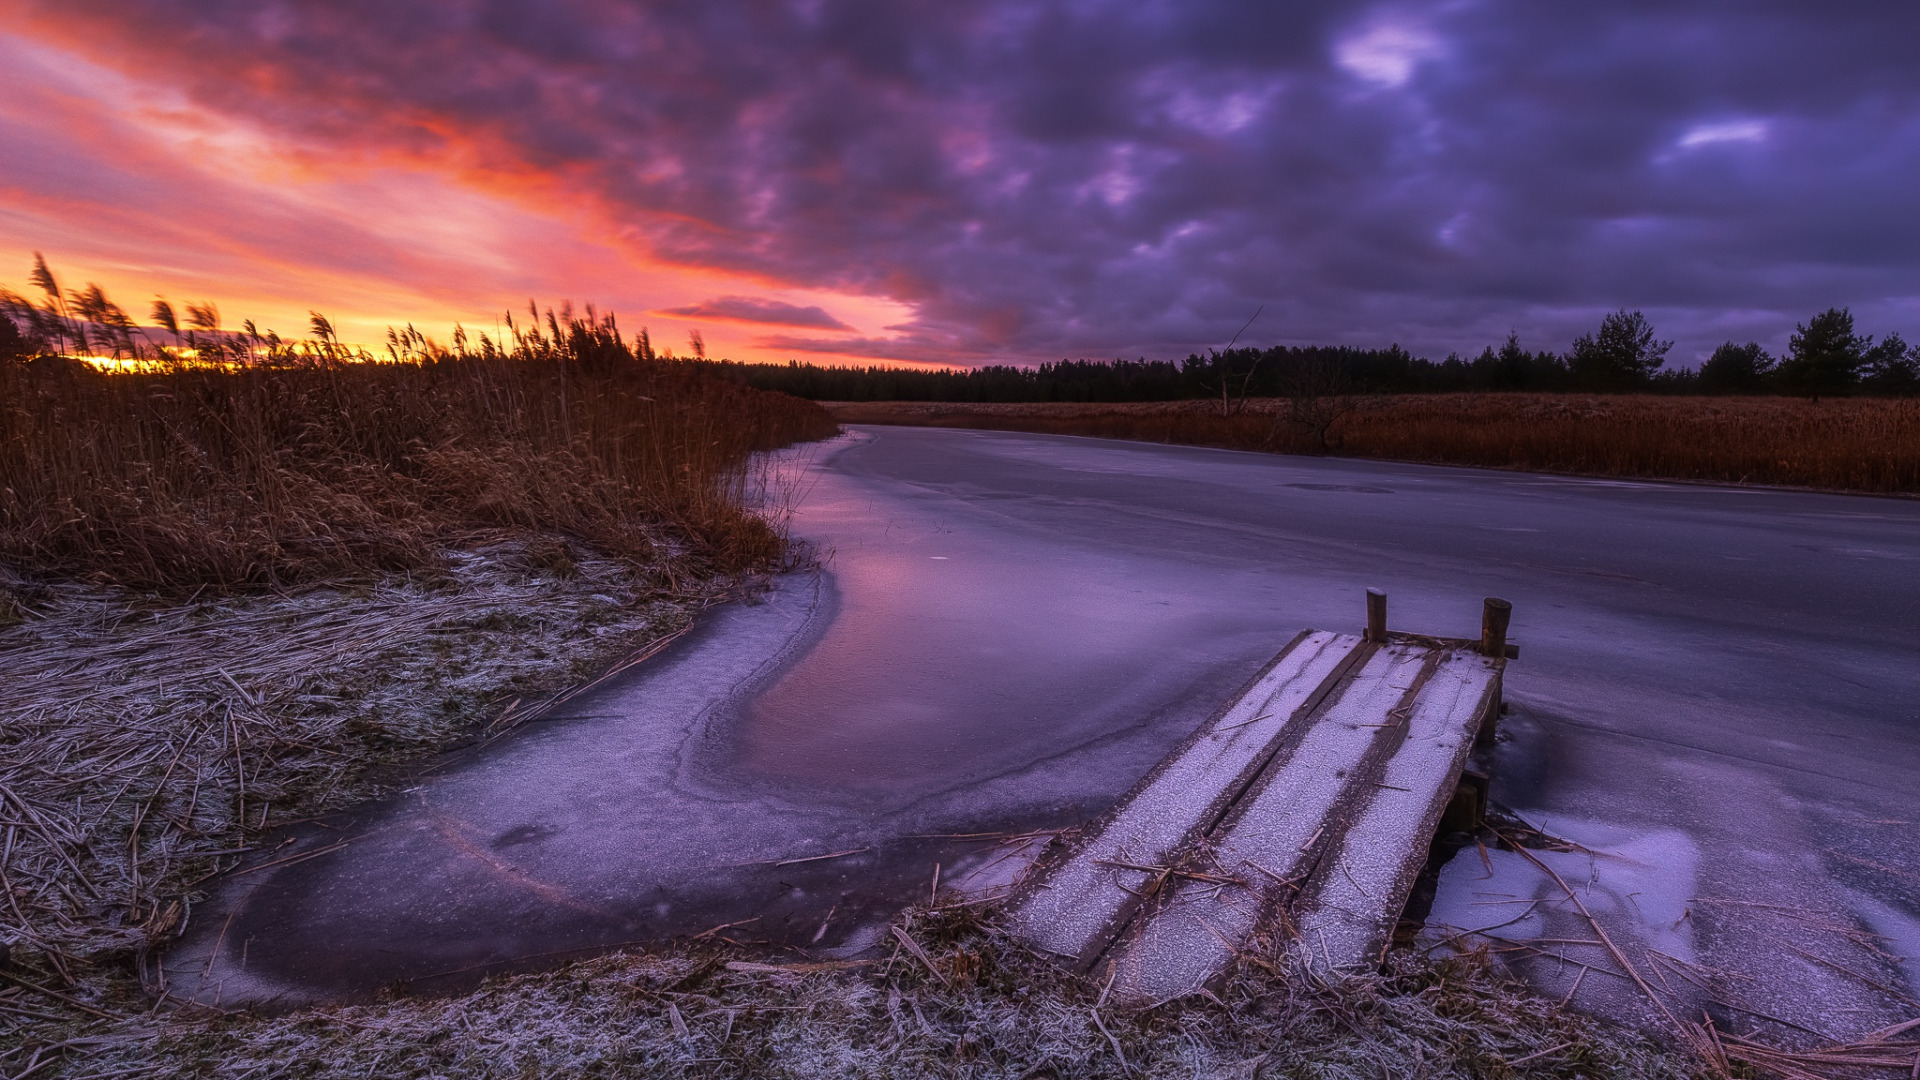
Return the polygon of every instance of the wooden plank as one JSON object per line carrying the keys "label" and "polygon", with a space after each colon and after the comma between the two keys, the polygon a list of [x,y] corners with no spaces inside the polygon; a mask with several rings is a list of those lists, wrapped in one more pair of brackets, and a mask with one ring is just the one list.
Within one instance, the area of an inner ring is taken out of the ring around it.
{"label": "wooden plank", "polygon": [[1371,792],[1362,792],[1365,806],[1293,903],[1293,921],[1299,936],[1291,948],[1311,968],[1323,972],[1378,963],[1426,857],[1441,814],[1452,796],[1485,713],[1498,707],[1501,677],[1500,662],[1463,650],[1449,652],[1422,686],[1409,713],[1403,736]]}
{"label": "wooden plank", "polygon": [[1094,962],[1139,907],[1141,889],[1154,875],[1112,864],[1162,865],[1195,836],[1214,825],[1267,763],[1290,725],[1298,725],[1360,656],[1360,638],[1331,632],[1308,632],[1291,643],[1245,693],[1152,772],[1086,837],[1081,846],[1024,887],[1010,905],[1010,930],[1038,947],[1085,965]]}
{"label": "wooden plank", "polygon": [[1276,758],[1230,816],[1207,838],[1208,876],[1239,879],[1235,886],[1188,877],[1169,880],[1129,934],[1112,949],[1113,991],[1134,1002],[1158,1001],[1198,990],[1231,962],[1264,916],[1290,897],[1291,884],[1304,880],[1338,833],[1342,804],[1348,802],[1371,750],[1389,725],[1401,725],[1416,693],[1438,663],[1434,649],[1397,641],[1377,649],[1336,689],[1309,724],[1301,741],[1283,762]]}

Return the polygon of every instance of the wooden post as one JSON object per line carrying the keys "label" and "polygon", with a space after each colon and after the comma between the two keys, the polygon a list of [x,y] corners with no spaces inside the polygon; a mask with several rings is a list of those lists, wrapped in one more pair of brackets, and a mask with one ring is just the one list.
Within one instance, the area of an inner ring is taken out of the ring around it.
{"label": "wooden post", "polygon": [[1387,598],[1384,592],[1377,589],[1370,588],[1366,590],[1367,624],[1365,640],[1377,643],[1384,643],[1387,639]]}
{"label": "wooden post", "polygon": [[1511,616],[1511,604],[1506,600],[1494,597],[1489,597],[1484,600],[1481,650],[1483,654],[1491,657],[1504,658],[1508,652],[1506,640]]}

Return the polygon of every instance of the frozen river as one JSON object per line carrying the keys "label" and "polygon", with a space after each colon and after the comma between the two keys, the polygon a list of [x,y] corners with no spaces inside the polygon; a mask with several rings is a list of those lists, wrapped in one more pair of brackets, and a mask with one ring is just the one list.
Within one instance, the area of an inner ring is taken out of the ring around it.
{"label": "frozen river", "polygon": [[[1887,1010],[1867,979],[1920,996],[1893,954],[1920,954],[1920,502],[1288,457],[1005,433],[869,427],[819,449],[796,489],[795,531],[821,548],[825,572],[789,578],[763,603],[722,610],[655,663],[340,825],[350,843],[324,855],[237,880],[168,968],[185,989],[233,1000],[353,997],[395,981],[426,988],[586,949],[749,920],[730,934],[824,948],[854,943],[875,918],[925,894],[936,861],[963,878],[987,859],[979,845],[935,835],[1071,825],[1104,808],[1303,628],[1358,629],[1365,586],[1389,592],[1395,629],[1475,636],[1482,596],[1511,599],[1521,658],[1508,669],[1509,738],[1500,745],[1494,797],[1535,823],[1594,849],[1551,857],[1620,935],[1660,951],[1704,986],[1722,974],[1747,989],[1737,1006],[1839,1034]],[[1529,866],[1470,848],[1443,876],[1435,920],[1539,938],[1579,936]],[[1534,963],[1529,975],[1558,994],[1578,969]],[[1596,977],[1580,992],[1601,1008],[1629,1010]]]}

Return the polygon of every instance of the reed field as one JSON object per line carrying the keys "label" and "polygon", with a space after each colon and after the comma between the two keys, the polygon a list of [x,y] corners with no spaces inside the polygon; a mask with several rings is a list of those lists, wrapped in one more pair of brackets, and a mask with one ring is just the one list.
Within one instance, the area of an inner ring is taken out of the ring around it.
{"label": "reed field", "polygon": [[129,372],[106,372],[60,358],[0,363],[0,562],[13,570],[178,593],[256,585],[290,586],[370,573],[429,569],[443,545],[475,530],[522,526],[562,532],[668,573],[739,571],[777,558],[783,546],[776,529],[741,503],[751,453],[835,433],[835,423],[815,404],[710,377],[691,362],[661,359],[624,341],[610,320],[575,319],[521,339],[513,350],[423,350],[380,364],[328,347],[242,365],[164,363]]}
{"label": "reed field", "polygon": [[1219,400],[1108,404],[1050,403],[966,404],[893,402],[828,403],[841,422],[987,428],[1289,453],[1334,453],[1345,456],[1583,475],[1784,486],[1878,494],[1920,495],[1920,399],[1729,397],[1490,393],[1325,398],[1297,403],[1284,398],[1256,398],[1223,407]]}

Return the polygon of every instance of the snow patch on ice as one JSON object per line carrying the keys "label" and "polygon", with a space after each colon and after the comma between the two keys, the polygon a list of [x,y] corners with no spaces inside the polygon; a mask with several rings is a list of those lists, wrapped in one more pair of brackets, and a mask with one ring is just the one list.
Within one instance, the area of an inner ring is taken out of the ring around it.
{"label": "snow patch on ice", "polygon": [[[1550,834],[1575,842],[1588,851],[1533,851],[1534,856],[1561,876],[1586,908],[1617,938],[1628,927],[1643,945],[1690,963],[1695,961],[1689,906],[1694,895],[1701,852],[1690,835],[1675,829],[1637,830],[1608,823],[1521,813]],[[1571,937],[1567,920],[1581,918],[1560,887],[1518,853],[1487,848],[1484,862],[1478,846],[1464,849],[1443,868],[1428,923],[1430,935],[1441,937],[1462,931],[1478,931],[1462,941],[1469,946],[1488,937],[1517,941]]]}

